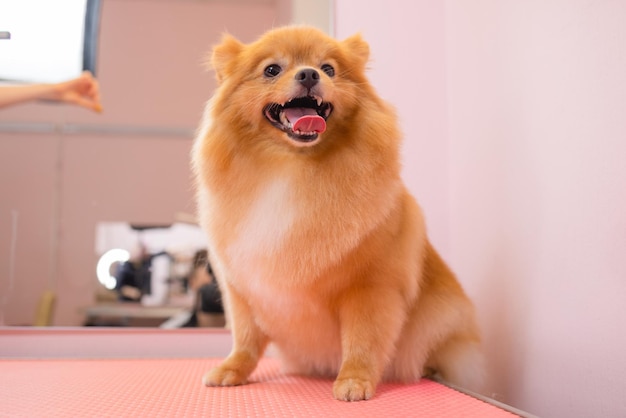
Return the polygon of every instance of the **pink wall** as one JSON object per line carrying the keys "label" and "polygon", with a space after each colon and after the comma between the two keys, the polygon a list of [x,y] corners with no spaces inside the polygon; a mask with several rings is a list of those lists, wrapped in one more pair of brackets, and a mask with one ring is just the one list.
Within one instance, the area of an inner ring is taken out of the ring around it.
{"label": "pink wall", "polygon": [[[58,300],[54,321],[55,325],[79,325],[84,318],[80,308],[93,303],[95,292],[99,287],[95,274],[95,228],[98,221],[123,221],[147,223],[172,223],[178,212],[194,213],[193,196],[188,160],[193,133],[200,119],[205,101],[210,97],[214,84],[214,74],[206,72],[201,64],[212,44],[217,42],[225,30],[248,42],[286,17],[277,17],[273,3],[176,1],[108,0],[103,2],[98,73],[101,86],[104,113],[100,115],[70,106],[42,104],[26,104],[3,110],[0,114],[0,124],[20,122],[53,124],[57,128],[72,124],[95,128],[102,127],[111,129],[135,127],[148,129],[143,135],[83,133],[65,134],[0,132],[0,305],[0,324],[29,324],[33,322],[38,299],[46,289],[57,292]],[[15,273],[9,278],[11,264]]]}
{"label": "pink wall", "polygon": [[[432,233],[446,234],[449,260],[478,307],[490,364],[490,378],[485,393],[541,417],[625,417],[626,338],[624,333],[626,288],[626,203],[625,124],[626,94],[625,3],[606,0],[502,1],[469,2],[458,0],[435,2],[404,0],[389,8],[387,4],[370,4],[365,8],[359,0],[337,0],[336,28],[340,38],[361,29],[374,47],[371,77],[383,96],[393,101],[400,111],[408,142],[403,158],[411,170],[405,179],[425,207]],[[435,125],[423,125],[425,114],[434,114]],[[417,95],[418,85],[430,82],[429,87]],[[422,185],[421,179],[433,181],[432,187]],[[443,213],[443,219],[433,219],[432,213]]]}
{"label": "pink wall", "polygon": [[494,362],[492,389],[508,400],[542,416],[626,416],[623,400],[626,368],[625,350],[626,244],[626,165],[623,160],[626,153],[626,94],[625,3],[609,1],[541,1],[523,2],[494,0],[471,5],[461,0],[447,2],[447,42],[450,144],[452,254],[455,267],[471,284],[481,310],[489,352]]}

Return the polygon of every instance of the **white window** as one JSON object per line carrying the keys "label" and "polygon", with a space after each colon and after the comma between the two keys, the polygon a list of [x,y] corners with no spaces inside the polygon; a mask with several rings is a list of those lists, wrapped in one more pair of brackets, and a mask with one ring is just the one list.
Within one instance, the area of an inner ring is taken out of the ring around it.
{"label": "white window", "polygon": [[61,1],[41,0],[0,0],[0,80],[37,83],[42,82],[49,83],[63,81],[77,76],[84,70],[89,70],[95,73],[95,64],[100,7],[100,0],[65,0]]}

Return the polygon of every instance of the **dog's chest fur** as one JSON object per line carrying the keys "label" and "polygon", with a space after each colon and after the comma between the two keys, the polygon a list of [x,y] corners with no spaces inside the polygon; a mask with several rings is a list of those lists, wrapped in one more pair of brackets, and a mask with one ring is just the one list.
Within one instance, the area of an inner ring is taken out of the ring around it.
{"label": "dog's chest fur", "polygon": [[[311,291],[311,280],[315,278],[316,266],[302,259],[302,251],[315,251],[314,243],[294,247],[290,239],[291,235],[309,215],[310,210],[294,199],[293,185],[289,178],[281,177],[270,181],[260,188],[239,222],[235,236],[226,251],[230,273],[229,281],[248,301],[258,324],[266,332],[282,351],[303,353],[315,363],[314,368],[321,370],[335,367],[338,360],[340,347],[338,326],[329,311],[326,302],[319,295]],[[301,367],[293,364],[296,369]]]}
{"label": "dog's chest fur", "polygon": [[246,264],[254,261],[259,262],[258,258],[265,258],[265,255],[270,256],[279,251],[294,221],[297,209],[290,196],[290,183],[288,179],[278,178],[270,181],[256,193],[248,209],[243,211],[244,215],[239,221],[235,234],[235,238],[228,248],[227,255],[235,263],[239,265]]}
{"label": "dog's chest fur", "polygon": [[[232,273],[230,280],[237,281],[236,285],[248,286],[250,277],[254,277],[263,282],[272,282],[278,287],[300,286],[309,283],[317,277],[320,271],[324,269],[352,245],[360,231],[352,230],[338,235],[336,225],[344,224],[341,214],[330,212],[320,197],[316,197],[297,189],[298,185],[295,179],[288,176],[276,176],[263,182],[250,197],[239,200],[244,207],[239,213],[234,229],[227,241],[223,254],[228,268]],[[234,214],[221,212],[221,217],[226,218]]]}
{"label": "dog's chest fur", "polygon": [[300,275],[307,272],[298,272],[296,259],[298,250],[289,245],[290,236],[301,221],[302,216],[306,216],[293,198],[292,182],[286,177],[278,177],[264,183],[253,196],[238,222],[233,235],[225,251],[226,264],[229,271],[228,280],[242,293],[253,299],[255,304],[262,306],[266,304],[274,305],[274,310],[287,314],[298,307],[298,302],[293,303],[300,293],[290,289],[294,275]]}

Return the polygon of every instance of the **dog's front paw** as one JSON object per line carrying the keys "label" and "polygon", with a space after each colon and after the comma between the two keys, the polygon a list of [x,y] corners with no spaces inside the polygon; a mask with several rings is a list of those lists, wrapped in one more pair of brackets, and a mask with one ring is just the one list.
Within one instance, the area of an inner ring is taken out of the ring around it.
{"label": "dog's front paw", "polygon": [[333,395],[335,399],[345,401],[357,401],[370,399],[375,394],[375,387],[373,383],[367,380],[351,378],[347,378],[345,379],[337,379],[333,385]]}
{"label": "dog's front paw", "polygon": [[235,369],[225,367],[222,365],[212,369],[203,376],[203,383],[207,386],[233,386],[245,384],[247,383],[247,374]]}

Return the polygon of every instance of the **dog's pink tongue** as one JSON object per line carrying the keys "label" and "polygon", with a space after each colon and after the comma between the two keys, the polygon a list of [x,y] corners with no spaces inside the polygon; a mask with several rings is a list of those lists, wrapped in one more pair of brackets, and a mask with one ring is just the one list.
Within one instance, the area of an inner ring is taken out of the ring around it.
{"label": "dog's pink tongue", "polygon": [[315,109],[307,108],[289,108],[284,110],[284,112],[286,117],[292,125],[292,131],[324,133],[326,127],[326,123],[324,119],[316,113]]}

